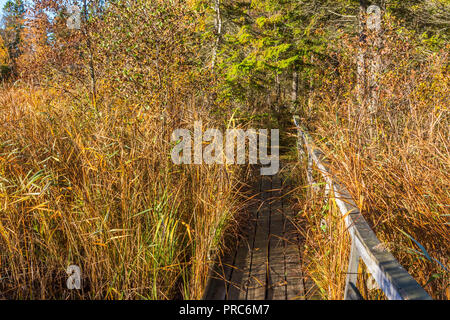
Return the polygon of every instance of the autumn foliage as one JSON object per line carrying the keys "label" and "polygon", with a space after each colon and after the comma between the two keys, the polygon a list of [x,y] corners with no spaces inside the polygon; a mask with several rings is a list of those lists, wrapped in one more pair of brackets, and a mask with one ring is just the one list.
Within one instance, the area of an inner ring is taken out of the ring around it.
{"label": "autumn foliage", "polygon": [[[448,5],[445,1],[417,0],[412,7],[408,1],[382,1],[170,0],[35,0],[26,5],[21,0],[10,0],[5,8],[0,37],[0,298],[32,299],[201,299],[209,267],[216,255],[225,250],[225,239],[235,233],[246,195],[241,186],[250,183],[247,167],[208,165],[175,166],[170,158],[172,130],[192,127],[195,120],[202,120],[205,128],[224,128],[262,125],[281,128],[282,158],[292,169],[286,179],[292,182],[298,201],[296,222],[304,243],[302,261],[306,275],[315,282],[315,298],[342,299],[349,244],[342,218],[332,205],[324,205],[323,183],[318,193],[305,187],[305,164],[297,162],[295,134],[290,118],[297,113],[328,158],[335,175],[345,184],[378,237],[434,299],[449,299],[449,144]],[[379,3],[384,14],[381,33],[360,31],[366,15],[359,12],[362,4]],[[83,273],[83,290],[70,292],[65,286],[67,265],[79,265]],[[361,91],[357,60],[364,51],[366,60],[369,85]],[[76,3],[80,9],[81,29],[68,29],[67,20],[73,13],[67,7]],[[384,299],[384,295],[361,282],[365,298]],[[381,61],[378,69],[370,67],[376,57]],[[375,108],[367,108],[370,94]]]}

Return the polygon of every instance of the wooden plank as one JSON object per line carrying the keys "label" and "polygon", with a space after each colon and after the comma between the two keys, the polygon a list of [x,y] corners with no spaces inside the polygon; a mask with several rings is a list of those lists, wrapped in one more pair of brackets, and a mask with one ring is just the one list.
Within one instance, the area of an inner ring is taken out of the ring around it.
{"label": "wooden plank", "polygon": [[249,222],[248,230],[248,236],[244,246],[241,247],[240,258],[245,257],[242,263],[243,267],[241,280],[239,278],[240,274],[235,274],[232,281],[238,285],[230,287],[229,300],[243,300],[247,299],[247,294],[250,278],[250,273],[252,262],[254,246],[255,237],[257,230],[257,221],[261,204],[261,200],[262,182],[258,176],[257,184],[255,189],[258,194],[255,200],[252,210],[252,215]]}
{"label": "wooden plank", "polygon": [[305,296],[304,279],[303,274],[301,269],[301,265],[300,256],[298,251],[298,247],[292,244],[287,243],[286,252],[286,271],[287,287],[287,291],[286,295],[288,300],[305,300]]}
{"label": "wooden plank", "polygon": [[357,249],[353,241],[351,246],[349,262],[346,280],[346,284],[344,292],[344,300],[360,300],[360,295],[357,291],[357,280],[359,261],[360,257]]}
{"label": "wooden plank", "polygon": [[286,217],[284,210],[288,210],[280,199],[282,194],[282,181],[277,175],[273,177],[261,177],[257,189],[260,194],[257,206],[250,209],[252,216],[249,220],[249,224],[243,234],[235,254],[230,256],[235,257],[230,262],[229,257],[219,265],[220,269],[214,269],[215,279],[205,295],[204,299],[256,300],[263,299],[304,299],[303,275],[301,271],[301,264],[296,231]]}
{"label": "wooden plank", "polygon": [[242,239],[240,246],[238,248],[235,261],[232,267],[232,272],[228,288],[226,299],[229,300],[238,300],[242,296],[246,294],[246,282],[249,276],[249,267],[248,269],[250,259],[248,254],[250,251],[248,239]]}
{"label": "wooden plank", "polygon": [[306,300],[306,295],[304,283],[304,276],[301,267],[301,255],[299,249],[298,232],[291,221],[293,217],[293,211],[286,209],[283,202],[283,206],[286,215],[285,230],[285,234],[286,240],[285,244],[286,266],[287,290],[287,300]]}
{"label": "wooden plank", "polygon": [[[249,224],[243,228],[243,233],[235,252],[226,256],[223,261],[219,261],[215,264],[214,269],[210,271],[209,280],[203,298],[205,300],[240,299],[245,298],[246,294],[246,285],[249,275],[250,263],[249,252],[252,248],[258,207],[260,201],[256,201],[249,208],[250,215],[249,220]],[[261,184],[258,180],[254,188],[254,192],[259,193],[261,188]]]}
{"label": "wooden plank", "polygon": [[[298,231],[291,220],[295,218],[295,213],[290,202],[289,198],[283,198],[281,202],[281,210],[284,216],[284,237],[285,257],[286,287],[286,300],[305,300],[304,276],[302,270],[302,264],[299,244]],[[281,181],[282,185],[283,194],[288,187],[285,182]]]}
{"label": "wooden plank", "polygon": [[285,250],[284,227],[284,216],[282,212],[281,198],[281,179],[277,176],[272,177],[272,187],[270,201],[270,223],[269,246],[269,264],[268,277],[267,300],[286,300],[286,277]]}
{"label": "wooden plank", "polygon": [[252,212],[253,217],[251,219],[248,227],[247,232],[241,240],[240,244],[238,248],[229,285],[226,300],[234,300],[245,299],[247,290],[249,275],[250,268],[251,264],[251,254],[253,245],[255,230],[256,208],[254,208]]}
{"label": "wooden plank", "polygon": [[269,193],[268,191],[271,186],[271,176],[261,176],[262,181],[261,186],[262,190],[261,195],[262,204],[258,214],[254,244],[252,252],[251,266],[246,299],[249,300],[262,300],[266,299],[267,274],[268,266],[268,246],[269,224],[269,217],[270,211],[267,205],[267,200]]}
{"label": "wooden plank", "polygon": [[208,278],[208,282],[203,295],[202,300],[224,300],[226,296],[228,280],[231,274],[232,270],[230,266],[232,265],[234,259],[234,255],[225,255],[223,260],[218,256],[219,261],[218,261],[211,267]]}

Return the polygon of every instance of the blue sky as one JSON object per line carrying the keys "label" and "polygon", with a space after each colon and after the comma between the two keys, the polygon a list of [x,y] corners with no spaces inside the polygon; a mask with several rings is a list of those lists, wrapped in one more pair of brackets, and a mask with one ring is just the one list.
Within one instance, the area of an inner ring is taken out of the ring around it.
{"label": "blue sky", "polygon": [[[4,6],[8,0],[0,0],[0,20],[3,14],[3,10],[2,10]],[[27,3],[31,3],[29,2],[33,0],[25,0],[24,2],[25,4]]]}
{"label": "blue sky", "polygon": [[[0,0],[0,19],[2,18],[3,14],[3,8],[6,3],[9,0]],[[25,0],[24,2],[25,4],[31,0]]]}
{"label": "blue sky", "polygon": [[8,0],[0,0],[0,19],[3,14],[3,10],[2,10],[4,6],[7,1]]}
{"label": "blue sky", "polygon": [[[0,17],[2,16],[3,12],[3,10],[2,10],[4,6],[8,0],[0,0]],[[28,1],[25,1],[26,4]]]}

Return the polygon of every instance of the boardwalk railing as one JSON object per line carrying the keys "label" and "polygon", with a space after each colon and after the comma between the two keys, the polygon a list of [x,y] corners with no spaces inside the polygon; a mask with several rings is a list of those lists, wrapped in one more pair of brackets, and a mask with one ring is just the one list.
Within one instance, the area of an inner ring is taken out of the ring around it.
{"label": "boardwalk railing", "polygon": [[344,299],[349,300],[362,299],[356,285],[359,261],[361,257],[368,270],[388,299],[393,300],[431,300],[431,298],[426,292],[400,264],[379,240],[371,229],[359,210],[346,188],[338,183],[331,175],[323,152],[315,147],[313,141],[299,122],[299,117],[294,116],[294,122],[298,131],[298,148],[300,160],[306,155],[308,159],[307,178],[309,183],[313,188],[314,180],[312,174],[313,162],[326,181],[326,192],[331,194],[345,220],[352,242],[345,291]]}

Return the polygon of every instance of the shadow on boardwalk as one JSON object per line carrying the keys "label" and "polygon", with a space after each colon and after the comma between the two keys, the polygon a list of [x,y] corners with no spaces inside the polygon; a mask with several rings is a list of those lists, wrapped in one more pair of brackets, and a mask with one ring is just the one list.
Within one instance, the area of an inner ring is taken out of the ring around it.
{"label": "shadow on boardwalk", "polygon": [[250,206],[250,218],[247,223],[242,229],[243,233],[240,237],[239,244],[232,254],[220,257],[210,274],[210,278],[203,299],[208,300],[301,300],[306,299],[311,287],[311,281],[305,278],[301,268],[302,244],[292,221],[295,213],[286,195],[288,186],[279,174],[274,176],[260,176],[254,185],[252,191],[255,195]]}

